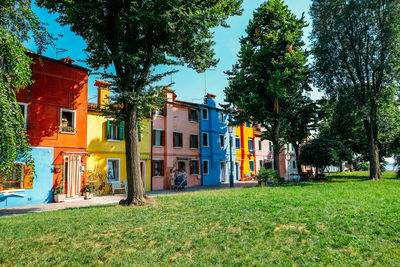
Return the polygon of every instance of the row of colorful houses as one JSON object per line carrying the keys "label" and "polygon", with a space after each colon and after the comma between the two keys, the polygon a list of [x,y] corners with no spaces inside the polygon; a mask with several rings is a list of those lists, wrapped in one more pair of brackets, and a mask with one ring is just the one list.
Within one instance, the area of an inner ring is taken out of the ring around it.
{"label": "row of colorful houses", "polygon": [[[117,123],[111,118],[107,118],[98,112],[98,108],[106,104],[110,93],[106,82],[96,81],[98,92],[97,103],[88,103],[88,77],[91,71],[74,64],[70,58],[57,60],[28,52],[33,59],[32,72],[34,83],[17,95],[35,162],[36,177],[30,186],[20,177],[16,177],[0,186],[0,208],[52,202],[54,189],[62,185],[68,198],[80,197],[83,185],[96,182],[102,194],[111,193],[111,184],[122,184],[126,179],[126,162],[123,123]],[[207,94],[201,104],[178,100],[173,90],[165,88],[164,93],[167,100],[164,109],[151,115],[140,122],[140,164],[143,182],[146,191],[168,189],[171,185],[171,173],[176,169],[185,170],[188,178],[188,186],[212,185],[229,182],[229,176],[232,171],[235,181],[252,179],[261,167],[272,168],[273,144],[267,140],[262,140],[261,130],[250,123],[228,130],[228,115],[217,106],[215,95]],[[286,170],[290,164],[282,160],[281,174],[285,175]],[[234,163],[231,171],[230,158]]]}

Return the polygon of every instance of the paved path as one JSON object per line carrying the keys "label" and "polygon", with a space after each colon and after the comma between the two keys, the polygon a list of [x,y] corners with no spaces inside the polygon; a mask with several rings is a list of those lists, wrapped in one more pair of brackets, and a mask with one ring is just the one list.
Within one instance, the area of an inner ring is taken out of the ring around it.
{"label": "paved path", "polygon": [[[85,200],[81,197],[76,199],[68,200],[62,203],[53,203],[33,205],[17,207],[0,209],[0,217],[5,216],[21,215],[23,214],[35,212],[41,212],[65,209],[99,205],[112,204],[119,203],[120,200],[125,198],[125,194],[117,194],[115,195],[95,196],[89,200]],[[221,185],[205,186],[199,186],[188,188],[184,191],[176,192],[172,190],[166,190],[146,192],[150,196],[176,194],[199,191],[214,190],[229,188],[229,184],[219,184]],[[249,187],[256,186],[258,182],[250,181],[244,182],[236,182],[234,187]]]}

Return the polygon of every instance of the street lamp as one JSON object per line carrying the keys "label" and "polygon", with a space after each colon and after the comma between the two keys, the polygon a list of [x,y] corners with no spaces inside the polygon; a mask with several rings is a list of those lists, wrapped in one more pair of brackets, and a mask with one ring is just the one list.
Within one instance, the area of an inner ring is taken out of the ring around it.
{"label": "street lamp", "polygon": [[233,141],[232,139],[233,127],[232,125],[228,125],[229,138],[230,148],[230,187],[233,187],[234,185],[233,173],[233,169],[232,152]]}

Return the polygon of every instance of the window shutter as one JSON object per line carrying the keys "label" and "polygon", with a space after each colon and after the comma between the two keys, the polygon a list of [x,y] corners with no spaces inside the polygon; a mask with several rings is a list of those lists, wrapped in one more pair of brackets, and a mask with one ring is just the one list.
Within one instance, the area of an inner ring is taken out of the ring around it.
{"label": "window shutter", "polygon": [[191,121],[191,109],[188,109],[188,120]]}
{"label": "window shutter", "polygon": [[190,148],[194,148],[194,140],[193,135],[189,135],[189,144]]}
{"label": "window shutter", "polygon": [[155,161],[153,160],[151,165],[152,171],[152,176],[155,176]]}
{"label": "window shutter", "polygon": [[153,147],[155,144],[156,131],[154,129],[152,132],[152,138],[151,136],[152,142],[151,140]]}
{"label": "window shutter", "polygon": [[137,128],[138,126],[138,136],[139,142],[140,142],[142,138],[140,137],[142,137],[141,134],[141,126],[138,124]]}
{"label": "window shutter", "polygon": [[183,135],[181,132],[179,135],[179,146],[182,147],[183,147]]}
{"label": "window shutter", "polygon": [[161,172],[160,170],[161,176],[164,176],[164,160],[159,161],[161,162]]}
{"label": "window shutter", "polygon": [[199,143],[198,135],[195,135],[195,148],[198,148],[200,146],[198,145]]}
{"label": "window shutter", "polygon": [[107,139],[111,139],[110,136],[110,120],[107,120],[107,130],[106,128],[107,132]]}
{"label": "window shutter", "polygon": [[173,146],[176,147],[176,134],[178,133],[173,133]]}
{"label": "window shutter", "polygon": [[199,120],[199,112],[197,109],[195,113],[196,113],[196,122],[200,121]]}
{"label": "window shutter", "polygon": [[33,182],[34,174],[32,168],[28,167],[29,166],[24,165],[24,183],[23,181],[24,187],[25,189],[29,189],[33,188]]}
{"label": "window shutter", "polygon": [[161,146],[165,146],[165,131],[161,131]]}
{"label": "window shutter", "polygon": [[123,140],[124,138],[124,123],[125,122],[121,121],[119,127],[119,140]]}

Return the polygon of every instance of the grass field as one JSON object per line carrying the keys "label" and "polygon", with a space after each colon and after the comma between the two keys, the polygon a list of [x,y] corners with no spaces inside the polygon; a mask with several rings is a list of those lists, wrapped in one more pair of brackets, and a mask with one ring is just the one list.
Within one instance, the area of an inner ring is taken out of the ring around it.
{"label": "grass field", "polygon": [[383,265],[400,266],[400,207],[399,180],[394,179],[394,173],[386,173],[384,181],[374,182],[365,180],[366,173],[353,173],[346,176],[330,175],[330,182],[307,183],[277,187],[238,188],[156,197],[156,204],[136,208],[115,206],[92,207],[0,218],[0,265],[96,265],[101,264],[114,265],[271,265],[339,265]]}

